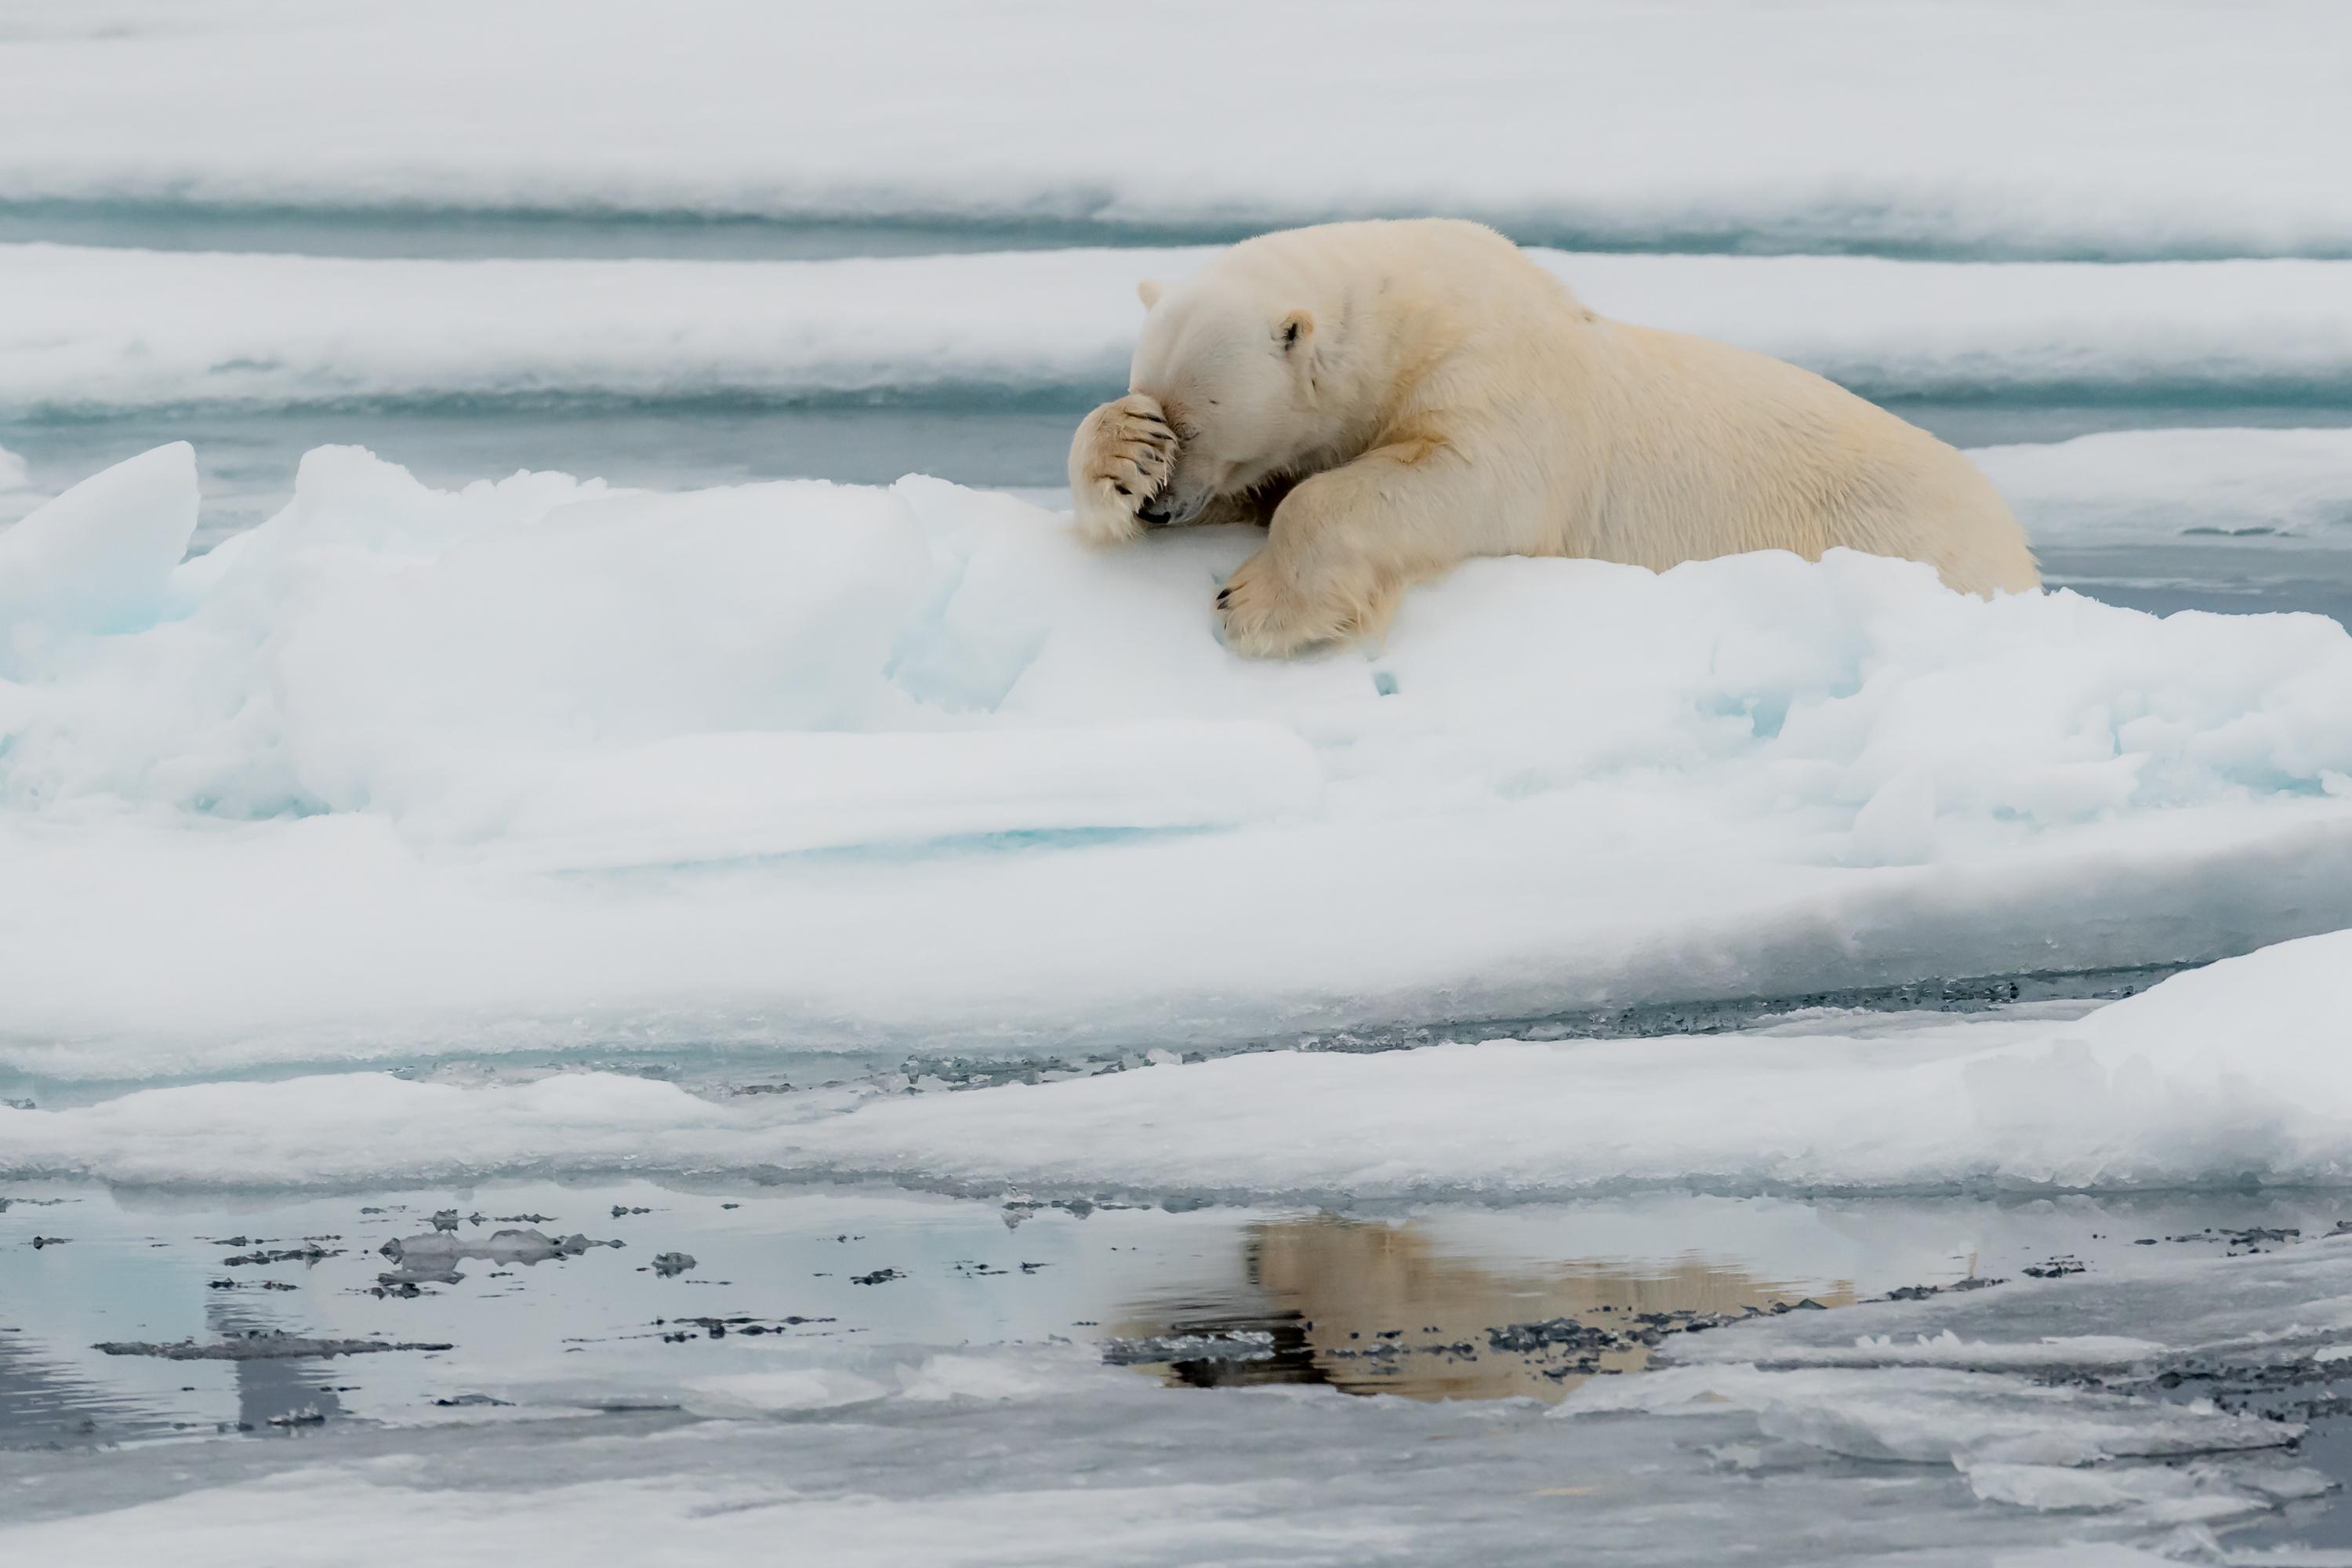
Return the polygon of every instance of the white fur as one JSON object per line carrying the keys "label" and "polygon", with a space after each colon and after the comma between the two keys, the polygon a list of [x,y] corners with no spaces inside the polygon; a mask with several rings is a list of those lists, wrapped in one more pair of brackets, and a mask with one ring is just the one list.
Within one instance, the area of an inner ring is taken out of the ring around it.
{"label": "white fur", "polygon": [[1240,244],[1178,284],[1139,286],[1148,311],[1127,395],[1087,416],[1074,439],[1069,470],[1078,528],[1097,541],[1129,540],[1150,524],[1256,520],[1271,524],[1267,545],[1237,570],[1219,597],[1229,643],[1246,653],[1283,656],[1310,644],[1381,631],[1404,588],[1474,555],[1582,555],[1663,569],[1683,561],[1773,548],[1812,558],[1835,546],[1929,562],[1953,589],[1981,595],[2035,587],[2039,574],[2021,531],[1992,485],[1950,446],[1810,372],[1743,349],[1600,318],[1494,231],[1463,221],[1344,223],[1271,234]]}

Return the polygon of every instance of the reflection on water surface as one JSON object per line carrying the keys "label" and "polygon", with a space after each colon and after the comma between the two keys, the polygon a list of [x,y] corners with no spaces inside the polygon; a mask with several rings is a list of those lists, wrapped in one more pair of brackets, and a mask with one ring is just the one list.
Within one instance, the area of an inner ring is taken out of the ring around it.
{"label": "reflection on water surface", "polygon": [[1263,1356],[1226,1356],[1160,1363],[1171,1382],[1196,1384],[1320,1383],[1344,1390],[1437,1399],[1482,1399],[1526,1395],[1554,1401],[1591,1376],[1640,1372],[1659,1340],[1758,1313],[1839,1307],[1856,1300],[1851,1280],[1798,1284],[1759,1278],[1746,1268],[1691,1253],[1649,1266],[1620,1260],[1497,1263],[1449,1250],[1423,1224],[1355,1220],[1329,1215],[1254,1222],[1245,1232],[1247,1278],[1263,1304],[1257,1311],[1207,1311],[1162,1322],[1122,1324],[1133,1335],[1271,1335]]}

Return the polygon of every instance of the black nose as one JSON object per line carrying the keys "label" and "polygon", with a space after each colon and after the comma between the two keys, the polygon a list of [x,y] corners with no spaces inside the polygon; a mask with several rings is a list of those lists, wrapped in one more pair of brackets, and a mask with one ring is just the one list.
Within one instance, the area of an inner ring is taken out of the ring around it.
{"label": "black nose", "polygon": [[1165,526],[1171,521],[1171,514],[1166,510],[1149,504],[1138,510],[1136,516],[1148,526]]}

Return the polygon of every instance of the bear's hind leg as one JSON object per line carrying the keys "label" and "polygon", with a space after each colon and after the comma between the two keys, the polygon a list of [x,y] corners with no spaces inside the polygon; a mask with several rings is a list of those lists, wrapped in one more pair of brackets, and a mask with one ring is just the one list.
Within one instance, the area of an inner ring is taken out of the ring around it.
{"label": "bear's hind leg", "polygon": [[1376,448],[1352,462],[1314,476],[1293,488],[1275,510],[1266,545],[1234,570],[1216,599],[1228,647],[1253,657],[1284,657],[1313,645],[1383,633],[1405,588],[1457,563],[1465,552],[1458,520],[1479,513],[1472,469],[1442,441],[1412,440]]}

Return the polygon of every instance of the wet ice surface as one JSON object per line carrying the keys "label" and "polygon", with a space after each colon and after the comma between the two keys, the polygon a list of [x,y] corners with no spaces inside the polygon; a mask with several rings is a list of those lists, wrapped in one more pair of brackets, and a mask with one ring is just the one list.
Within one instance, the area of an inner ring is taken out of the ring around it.
{"label": "wet ice surface", "polygon": [[[11,1553],[133,1552],[167,1541],[183,1561],[267,1560],[318,1527],[482,1562],[518,1549],[730,1552],[787,1532],[825,1561],[885,1561],[927,1542],[954,1561],[1171,1562],[1556,1561],[1559,1531],[1613,1561],[1687,1562],[1733,1520],[1760,1561],[1963,1561],[2059,1542],[2126,1542],[2207,1559],[2253,1542],[2350,1540],[2334,1503],[2352,1460],[2334,1375],[2352,1328],[2352,1197],[2340,1194],[1850,1201],[1671,1196],[1574,1205],[1200,1208],[1182,1199],[957,1197],[892,1188],[696,1186],[616,1182],[205,1197],[78,1184],[14,1184],[0,1235],[11,1289],[0,1327],[0,1487]],[[424,1237],[443,1237],[456,1277],[403,1289],[381,1283]],[[124,1342],[344,1352],[169,1359],[119,1352]],[[622,1247],[501,1246],[497,1236],[576,1230]],[[232,1268],[228,1258],[279,1247],[320,1255]],[[698,1260],[672,1277],[656,1266],[667,1252]]]}

